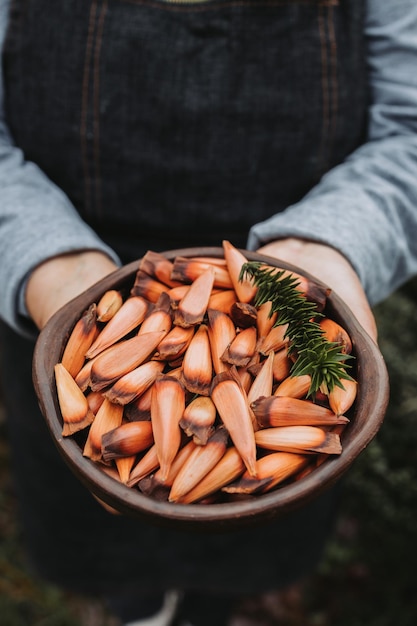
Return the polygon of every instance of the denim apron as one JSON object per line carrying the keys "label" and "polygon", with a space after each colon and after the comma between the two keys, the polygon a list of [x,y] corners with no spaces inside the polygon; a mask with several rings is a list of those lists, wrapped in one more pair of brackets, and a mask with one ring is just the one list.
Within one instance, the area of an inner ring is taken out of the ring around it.
{"label": "denim apron", "polygon": [[[161,250],[194,245],[220,245],[223,238],[245,247],[249,227],[294,203],[363,141],[366,94],[363,32],[364,0],[68,0],[64,2],[16,0],[12,5],[4,56],[7,119],[16,144],[67,194],[83,218],[128,263],[149,249]],[[175,587],[243,592],[277,588],[296,579],[317,564],[331,526],[334,509],[333,491],[283,519],[252,529],[203,535],[164,529],[144,522],[107,514],[69,472],[52,444],[31,389],[31,350],[29,343],[3,327],[3,385],[8,410],[17,489],[28,548],[38,573],[73,589],[102,592],[127,583],[149,589]]]}

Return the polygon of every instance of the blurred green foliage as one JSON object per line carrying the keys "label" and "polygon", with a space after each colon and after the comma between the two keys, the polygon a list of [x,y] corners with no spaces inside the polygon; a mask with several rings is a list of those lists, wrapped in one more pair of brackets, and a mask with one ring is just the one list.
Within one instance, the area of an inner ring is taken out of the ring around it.
{"label": "blurred green foliage", "polygon": [[317,624],[344,626],[414,626],[417,622],[417,597],[415,593],[415,573],[417,565],[417,297],[417,281],[412,281],[376,308],[375,313],[379,330],[379,344],[387,365],[390,379],[390,401],[384,422],[378,434],[347,474],[344,498],[337,531],[329,546],[313,589],[322,606],[326,607],[326,621]]}

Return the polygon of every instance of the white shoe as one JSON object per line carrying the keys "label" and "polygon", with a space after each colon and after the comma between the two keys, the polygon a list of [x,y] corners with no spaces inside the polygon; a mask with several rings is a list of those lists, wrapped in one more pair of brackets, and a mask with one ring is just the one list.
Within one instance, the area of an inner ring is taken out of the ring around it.
{"label": "white shoe", "polygon": [[181,597],[180,593],[176,591],[167,591],[165,595],[163,604],[160,610],[152,616],[146,618],[140,619],[126,623],[124,626],[171,626],[172,623],[176,615],[177,609],[179,605]]}

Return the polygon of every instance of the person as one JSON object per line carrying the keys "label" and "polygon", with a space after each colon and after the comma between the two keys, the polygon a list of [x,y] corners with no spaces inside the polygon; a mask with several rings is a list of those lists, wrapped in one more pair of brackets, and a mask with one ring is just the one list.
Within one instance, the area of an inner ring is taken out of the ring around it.
{"label": "person", "polygon": [[246,594],[283,588],[313,571],[320,559],[336,515],[337,490],[330,490],[313,503],[259,529],[200,535],[161,527],[106,512],[68,470],[51,441],[32,390],[31,361],[35,337],[57,309],[115,268],[139,257],[146,251],[221,244],[222,239],[291,262],[323,280],[344,299],[375,342],[378,338],[372,308],[417,272],[417,7],[414,0],[316,0],[301,1],[251,0],[99,0],[52,3],[41,0],[0,0],[0,23],[3,54],[2,109],[0,116],[0,303],[3,395],[7,409],[14,474],[28,554],[37,573],[64,588],[105,597],[123,623],[151,625],[185,624],[219,626],[233,623],[233,602]]}

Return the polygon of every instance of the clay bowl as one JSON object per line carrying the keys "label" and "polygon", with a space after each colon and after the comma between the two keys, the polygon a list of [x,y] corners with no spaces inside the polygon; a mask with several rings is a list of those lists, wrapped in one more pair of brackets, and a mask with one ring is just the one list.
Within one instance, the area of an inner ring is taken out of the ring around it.
{"label": "clay bowl", "polygon": [[[66,342],[75,323],[92,302],[96,302],[103,293],[110,288],[130,290],[139,265],[137,261],[127,265],[99,282],[66,305],[53,316],[38,338],[33,361],[33,379],[40,406],[50,431],[51,436],[63,458],[77,477],[93,495],[123,514],[134,516],[171,527],[188,528],[195,530],[224,530],[261,523],[283,515],[315,498],[337,482],[372,440],[381,426],[388,402],[389,385],[386,367],[379,349],[362,328],[343,301],[334,293],[330,294],[325,313],[343,326],[351,336],[355,358],[354,375],[358,382],[358,394],[350,421],[342,436],[342,455],[333,456],[301,480],[283,486],[269,493],[237,501],[218,504],[177,504],[159,501],[144,495],[136,488],[130,488],[111,478],[87,458],[83,456],[79,445],[73,437],[62,438],[62,420],[59,409],[54,379],[54,366],[60,359]],[[177,256],[206,256],[223,257],[223,248],[191,248],[164,252],[171,261]],[[244,251],[248,260],[266,262],[272,265],[278,265],[276,261],[266,256]],[[296,267],[280,261],[278,266],[307,275]]]}

